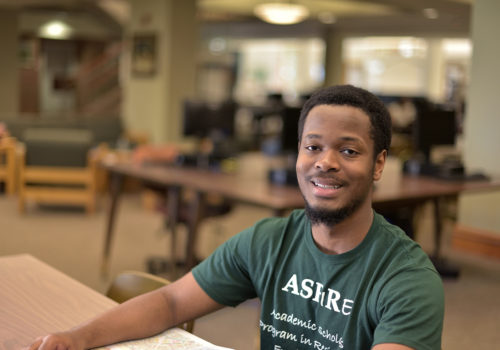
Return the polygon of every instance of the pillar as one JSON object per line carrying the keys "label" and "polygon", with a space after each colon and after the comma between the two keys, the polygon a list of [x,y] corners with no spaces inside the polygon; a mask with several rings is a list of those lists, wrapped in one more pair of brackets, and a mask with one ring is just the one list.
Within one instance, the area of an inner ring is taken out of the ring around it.
{"label": "pillar", "polygon": [[[481,170],[496,177],[500,176],[500,163],[498,159],[498,153],[500,149],[500,138],[497,133],[500,128],[500,107],[498,94],[500,78],[500,73],[498,57],[500,57],[500,29],[498,25],[498,15],[500,11],[500,2],[496,0],[476,0],[473,7],[472,27],[473,55],[472,53],[470,84],[467,92],[466,118],[464,128],[464,161],[468,170]],[[500,217],[498,213],[500,206],[500,194],[497,190],[482,194],[470,194],[462,196],[459,205],[459,223],[466,225],[496,232],[500,235]]]}
{"label": "pillar", "polygon": [[[127,48],[123,67],[124,89],[123,113],[127,128],[137,131],[146,132],[150,136],[152,143],[161,143],[178,141],[181,137],[182,131],[182,102],[185,98],[194,97],[195,85],[196,57],[198,50],[198,25],[196,19],[196,0],[131,0],[131,20],[126,35]],[[148,67],[149,63],[136,65],[137,55],[137,40],[145,40],[146,46],[148,37],[153,38],[153,56],[151,61],[152,67],[151,72]]]}

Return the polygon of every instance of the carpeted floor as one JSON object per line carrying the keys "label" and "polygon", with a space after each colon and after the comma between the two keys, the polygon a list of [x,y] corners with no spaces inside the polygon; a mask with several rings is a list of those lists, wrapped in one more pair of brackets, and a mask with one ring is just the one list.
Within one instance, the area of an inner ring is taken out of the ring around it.
{"label": "carpeted floor", "polygon": [[[22,253],[31,254],[96,290],[104,293],[113,276],[124,270],[145,270],[147,258],[165,256],[169,250],[169,236],[163,229],[162,217],[144,207],[139,195],[125,195],[121,203],[115,229],[116,233],[113,246],[110,270],[107,276],[100,275],[100,266],[106,218],[105,201],[101,201],[100,208],[95,215],[89,215],[78,209],[40,207],[31,205],[23,216],[18,214],[16,198],[0,194],[0,256]],[[443,340],[443,349],[463,350],[476,349],[498,349],[500,345],[500,261],[471,256],[445,249],[446,256],[461,269],[461,276],[455,280],[445,280],[446,310]],[[196,321],[194,333],[216,344],[242,350],[258,349],[258,322],[259,304],[257,300],[251,300],[234,309],[228,308]],[[201,233],[198,245],[198,256],[205,257],[228,237],[251,224],[257,219],[270,214],[266,210],[245,206],[238,206],[228,215],[217,220],[208,220],[201,227]],[[426,248],[426,236],[422,235],[422,246]]]}

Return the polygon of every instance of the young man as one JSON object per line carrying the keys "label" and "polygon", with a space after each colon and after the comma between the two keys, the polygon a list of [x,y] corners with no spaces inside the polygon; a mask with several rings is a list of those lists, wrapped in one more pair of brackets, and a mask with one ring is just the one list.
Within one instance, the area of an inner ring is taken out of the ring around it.
{"label": "young man", "polygon": [[30,350],[80,350],[129,339],[150,336],[165,329],[228,305],[233,306],[249,298],[259,297],[262,303],[260,326],[261,332],[261,349],[374,349],[379,350],[440,349],[444,300],[441,280],[425,253],[399,229],[374,212],[371,205],[373,182],[380,179],[391,140],[390,116],[381,101],[367,91],[347,85],[330,87],[315,93],[304,105],[299,123],[299,152],[296,167],[299,186],[306,202],[306,209],[294,211],[288,218],[272,218],[263,220],[226,242],[211,256],[178,281],[164,288],[131,300],[87,323],[69,331],[40,338],[31,345]]}

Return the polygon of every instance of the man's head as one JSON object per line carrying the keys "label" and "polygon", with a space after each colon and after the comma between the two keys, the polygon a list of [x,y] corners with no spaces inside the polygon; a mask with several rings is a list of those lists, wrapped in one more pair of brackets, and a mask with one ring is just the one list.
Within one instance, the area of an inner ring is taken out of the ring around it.
{"label": "man's head", "polygon": [[364,90],[350,86],[335,86],[318,91],[304,105],[299,122],[299,152],[296,166],[299,185],[306,202],[306,211],[313,224],[335,225],[360,210],[371,211],[371,192],[373,181],[380,179],[390,143],[391,133],[390,116],[382,102],[372,94]]}
{"label": "man's head", "polygon": [[391,143],[391,132],[392,128],[390,115],[386,107],[380,99],[368,91],[351,85],[338,85],[327,87],[320,90],[313,94],[305,103],[301,111],[298,128],[298,139],[300,144],[304,127],[305,121],[311,109],[319,105],[344,105],[359,108],[369,116],[372,130],[371,135],[374,141],[374,157],[384,149],[388,151]]}

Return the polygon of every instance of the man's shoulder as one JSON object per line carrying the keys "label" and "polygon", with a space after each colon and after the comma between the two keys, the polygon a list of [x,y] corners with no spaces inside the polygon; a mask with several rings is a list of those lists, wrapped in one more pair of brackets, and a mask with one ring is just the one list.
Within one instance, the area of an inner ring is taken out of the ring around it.
{"label": "man's shoulder", "polygon": [[274,250],[282,246],[288,246],[291,242],[304,237],[303,231],[307,229],[309,223],[303,210],[294,210],[290,215],[283,217],[272,217],[264,218],[258,221],[252,226],[241,232],[230,240],[230,244],[234,247],[238,246],[248,248],[252,251],[261,251]]}
{"label": "man's shoulder", "polygon": [[375,213],[373,228],[376,239],[383,242],[383,244],[398,244],[404,246],[413,246],[418,245],[415,241],[410,238],[400,227],[391,223],[384,218],[381,214]]}
{"label": "man's shoulder", "polygon": [[373,240],[372,249],[380,250],[387,259],[386,262],[399,271],[403,270],[422,269],[427,270],[432,273],[436,273],[433,265],[425,252],[418,243],[410,238],[402,229],[386,220],[383,216],[376,214],[376,225]]}
{"label": "man's shoulder", "polygon": [[374,212],[374,226],[375,224],[377,230],[383,231],[390,234],[390,235],[401,238],[406,236],[403,230],[398,226],[391,223],[382,215],[376,212]]}

